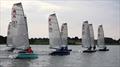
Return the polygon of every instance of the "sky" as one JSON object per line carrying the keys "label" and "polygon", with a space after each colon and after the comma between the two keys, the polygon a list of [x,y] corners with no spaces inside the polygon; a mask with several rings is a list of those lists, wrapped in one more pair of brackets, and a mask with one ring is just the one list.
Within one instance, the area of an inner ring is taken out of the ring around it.
{"label": "sky", "polygon": [[60,29],[63,22],[68,24],[68,36],[70,37],[74,37],[76,36],[80,38],[82,37],[82,25],[83,21],[87,20],[90,24],[93,24],[94,32],[95,39],[97,39],[98,30],[98,26],[101,24],[103,25],[104,33],[105,37],[110,37],[117,40],[118,39],[120,38],[120,0],[0,0],[0,35],[7,36],[7,33],[8,25],[11,20],[11,10],[14,3],[16,3],[21,2],[23,6],[24,12],[27,18],[28,26],[29,36],[30,38],[49,37],[48,28],[48,18],[50,14],[56,13]]}

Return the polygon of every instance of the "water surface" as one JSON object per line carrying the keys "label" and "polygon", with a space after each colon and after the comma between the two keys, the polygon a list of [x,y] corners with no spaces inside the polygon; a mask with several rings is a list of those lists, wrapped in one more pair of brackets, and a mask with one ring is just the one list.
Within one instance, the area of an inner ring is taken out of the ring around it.
{"label": "water surface", "polygon": [[[94,53],[82,53],[83,48],[82,50],[81,46],[77,45],[79,46],[69,46],[69,48],[71,48],[73,50],[70,55],[66,56],[51,56],[47,54],[49,54],[51,50],[50,50],[48,45],[32,45],[32,47],[35,52],[35,53],[39,54],[39,58],[37,59],[32,60],[26,59],[28,60],[20,59],[13,59],[2,57],[5,56],[10,55],[5,53],[1,50],[0,51],[0,67],[120,67],[120,46],[116,45],[117,46],[108,46],[108,47],[110,50],[111,51],[103,52],[98,51]],[[0,49],[2,49],[6,47],[2,45],[1,47],[0,45]]]}

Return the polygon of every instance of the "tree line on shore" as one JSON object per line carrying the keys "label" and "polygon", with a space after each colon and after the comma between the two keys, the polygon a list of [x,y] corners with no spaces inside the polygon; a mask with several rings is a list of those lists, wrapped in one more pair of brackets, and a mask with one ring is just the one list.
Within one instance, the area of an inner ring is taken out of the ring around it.
{"label": "tree line on shore", "polygon": [[[49,44],[49,38],[30,38],[29,40],[30,44],[35,45],[45,45]],[[71,45],[80,45],[82,40],[81,38],[76,37],[70,38],[72,37],[68,37],[68,44]],[[105,39],[105,44],[110,45],[120,45],[120,39],[116,40],[112,38],[108,37],[103,38]],[[5,35],[5,37],[0,35],[0,44],[6,44],[7,37]],[[95,44],[97,44],[97,40],[95,40]]]}

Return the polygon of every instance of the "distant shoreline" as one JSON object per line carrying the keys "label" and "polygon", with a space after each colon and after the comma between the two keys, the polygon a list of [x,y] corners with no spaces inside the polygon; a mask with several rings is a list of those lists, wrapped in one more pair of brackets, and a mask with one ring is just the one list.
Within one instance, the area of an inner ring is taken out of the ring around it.
{"label": "distant shoreline", "polygon": [[[30,40],[29,38],[29,43],[32,45],[48,45],[49,43],[49,38],[31,38]],[[68,37],[68,44],[71,45],[81,45],[82,39],[77,37],[72,37],[74,38]],[[120,45],[120,39],[116,40],[114,40],[114,39],[109,37],[105,37],[104,40],[105,40],[105,44],[108,45]],[[2,44],[6,44],[7,37],[5,37],[0,35],[0,46]],[[97,44],[97,40],[94,40],[95,44]]]}
{"label": "distant shoreline", "polygon": [[[40,44],[36,43],[38,44],[29,44],[32,45],[50,45],[48,44]],[[120,45],[120,44],[104,44],[107,45]],[[82,45],[80,44],[67,44],[70,45]],[[1,44],[0,45],[5,45],[5,43]]]}

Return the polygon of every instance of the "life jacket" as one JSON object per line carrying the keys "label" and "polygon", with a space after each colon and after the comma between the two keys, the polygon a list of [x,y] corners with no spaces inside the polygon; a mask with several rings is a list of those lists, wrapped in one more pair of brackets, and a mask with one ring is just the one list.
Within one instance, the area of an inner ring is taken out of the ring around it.
{"label": "life jacket", "polygon": [[29,47],[26,51],[29,53],[33,53],[33,50],[30,48]]}

